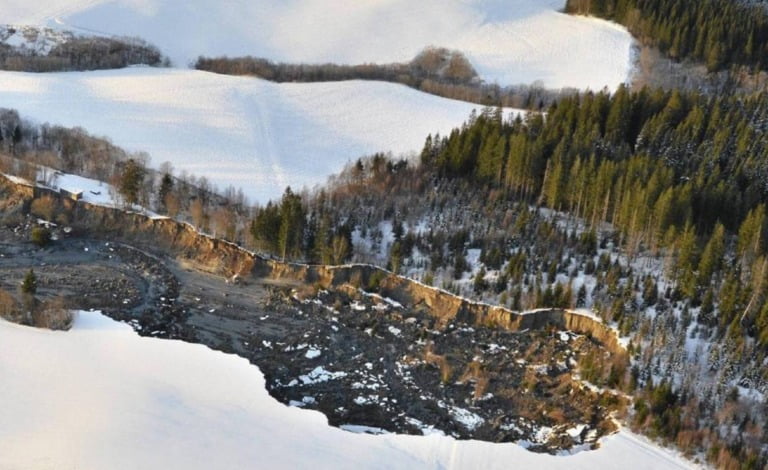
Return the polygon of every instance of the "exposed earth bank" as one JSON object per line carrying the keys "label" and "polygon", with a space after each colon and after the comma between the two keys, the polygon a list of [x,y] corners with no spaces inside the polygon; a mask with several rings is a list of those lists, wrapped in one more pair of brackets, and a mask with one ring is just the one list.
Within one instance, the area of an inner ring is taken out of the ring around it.
{"label": "exposed earth bank", "polygon": [[625,359],[612,330],[590,317],[558,309],[522,315],[495,307],[471,302],[369,266],[332,267],[296,265],[260,258],[229,243],[203,236],[186,224],[61,199],[57,202],[69,223],[52,228],[56,241],[41,250],[29,242],[29,232],[39,221],[27,215],[34,191],[0,179],[0,209],[4,222],[0,231],[0,287],[13,293],[30,267],[38,274],[38,297],[63,296],[72,307],[101,309],[111,317],[131,323],[140,334],[197,342],[247,358],[264,372],[270,393],[285,404],[322,410],[332,424],[357,432],[444,433],[460,438],[503,442],[516,441],[535,451],[555,452],[592,447],[599,437],[614,430],[611,414],[625,406],[625,399],[608,391],[596,390],[578,379],[579,368],[588,362],[606,370]]}

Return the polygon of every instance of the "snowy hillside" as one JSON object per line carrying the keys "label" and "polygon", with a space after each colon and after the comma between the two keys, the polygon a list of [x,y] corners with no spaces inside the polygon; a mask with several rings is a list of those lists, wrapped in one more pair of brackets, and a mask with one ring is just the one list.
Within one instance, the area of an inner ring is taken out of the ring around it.
{"label": "snowy hillside", "polygon": [[130,328],[95,313],[80,313],[71,332],[55,332],[33,329],[0,321],[0,345],[16,354],[0,354],[0,401],[7,406],[0,407],[0,468],[29,470],[57,468],[161,469],[310,468],[511,468],[589,469],[614,468],[619,464],[624,469],[688,469],[685,462],[625,431],[604,440],[601,450],[562,457],[529,452],[514,444],[492,444],[473,441],[458,441],[435,435],[424,437],[356,434],[329,427],[321,414],[282,405],[267,395],[262,374],[245,360],[182,342],[140,338]]}
{"label": "snowy hillside", "polygon": [[437,132],[446,133],[466,120],[476,105],[434,97],[402,86],[378,82],[351,82],[304,84],[276,84],[249,78],[230,77],[194,71],[144,68],[132,68],[105,72],[44,74],[0,73],[0,106],[18,109],[25,118],[69,126],[81,126],[93,134],[107,136],[117,145],[129,150],[149,152],[154,167],[169,160],[179,172],[183,170],[205,177],[221,189],[231,185],[242,189],[251,200],[263,202],[280,196],[288,184],[295,188],[325,182],[328,176],[341,170],[348,161],[379,151],[391,151],[396,155],[420,150],[427,134]]}
{"label": "snowy hillside", "polygon": [[631,38],[625,29],[602,20],[568,16],[557,11],[564,7],[564,0],[386,0],[362,2],[351,0],[300,0],[289,2],[273,0],[235,0],[222,3],[212,0],[177,2],[170,0],[0,0],[5,22],[37,24],[62,27],[82,32],[139,36],[156,45],[180,67],[184,67],[201,55],[253,55],[281,61],[356,63],[408,61],[426,46],[432,45],[458,49],[465,52],[485,80],[508,84],[531,83],[540,79],[547,87],[614,88],[626,80],[629,71]]}

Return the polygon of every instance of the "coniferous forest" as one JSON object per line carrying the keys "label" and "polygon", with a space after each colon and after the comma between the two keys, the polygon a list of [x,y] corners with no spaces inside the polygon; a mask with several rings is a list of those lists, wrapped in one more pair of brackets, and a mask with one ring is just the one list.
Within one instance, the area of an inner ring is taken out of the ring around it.
{"label": "coniferous forest", "polygon": [[[594,226],[605,221],[617,229],[629,254],[645,250],[675,252],[677,262],[672,275],[680,295],[696,306],[714,295],[719,281],[736,283],[752,276],[751,270],[766,264],[766,234],[765,203],[768,192],[768,166],[765,162],[768,100],[763,94],[750,97],[713,98],[695,94],[648,92],[631,93],[622,87],[615,95],[589,94],[561,100],[545,115],[533,114],[504,123],[498,110],[484,112],[445,138],[428,139],[421,156],[422,164],[447,177],[469,177],[512,198],[570,213]],[[768,310],[754,302],[744,305],[722,296],[718,318],[710,320],[741,334],[753,334],[763,346],[768,345]],[[763,300],[762,274],[756,274],[752,298]],[[734,244],[727,273],[721,272],[729,238]]]}
{"label": "coniferous forest", "polygon": [[733,66],[747,66],[755,70],[765,70],[768,66],[768,14],[763,5],[730,0],[707,0],[687,2],[676,0],[567,0],[566,12],[577,14],[589,14],[614,21],[626,26],[632,34],[642,42],[657,47],[674,59],[689,59],[706,64],[710,72]]}

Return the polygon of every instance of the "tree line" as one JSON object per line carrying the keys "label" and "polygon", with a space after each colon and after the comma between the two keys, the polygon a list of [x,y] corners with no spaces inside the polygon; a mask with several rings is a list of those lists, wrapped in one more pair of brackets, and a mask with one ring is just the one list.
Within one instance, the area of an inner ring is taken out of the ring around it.
{"label": "tree line", "polygon": [[422,80],[429,79],[452,84],[467,84],[478,80],[477,72],[466,57],[459,51],[430,47],[423,51],[409,63],[342,65],[330,63],[322,64],[300,64],[278,63],[262,58],[249,57],[231,58],[223,57],[213,58],[199,57],[195,65],[196,69],[231,75],[250,75],[277,82],[305,82],[336,81],[357,79],[390,81],[403,83],[407,85],[417,87]]}
{"label": "tree line", "polygon": [[312,207],[308,206],[306,199],[295,193],[288,187],[278,203],[269,202],[266,206],[255,208],[249,230],[257,249],[274,255],[282,259],[304,260],[313,263],[336,265],[346,262],[352,254],[352,235],[349,225],[332,220],[329,211],[323,209],[322,203]]}
{"label": "tree line", "polygon": [[575,92],[571,90],[548,90],[538,84],[503,86],[482,82],[468,59],[461,52],[429,46],[408,63],[343,65],[330,63],[324,64],[300,64],[278,63],[263,58],[247,57],[232,58],[224,57],[209,58],[200,56],[195,64],[196,69],[222,74],[253,76],[276,82],[315,82],[353,80],[374,80],[398,83],[435,95],[483,105],[538,109],[550,104],[560,97]]}
{"label": "tree line", "polygon": [[733,0],[707,0],[683,2],[676,0],[567,0],[565,12],[577,14],[590,14],[617,22],[627,27],[629,31],[643,43],[655,46],[672,58],[679,60],[688,59],[706,64],[709,71],[716,71],[734,66],[745,66],[755,71],[768,69],[768,14],[764,6]]}

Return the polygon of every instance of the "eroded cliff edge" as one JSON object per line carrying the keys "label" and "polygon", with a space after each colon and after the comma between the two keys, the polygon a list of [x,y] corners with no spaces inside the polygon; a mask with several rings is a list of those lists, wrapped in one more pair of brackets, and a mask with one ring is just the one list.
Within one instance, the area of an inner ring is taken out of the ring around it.
{"label": "eroded cliff edge", "polygon": [[288,281],[324,289],[352,288],[378,294],[413,308],[422,308],[444,325],[455,322],[471,325],[495,326],[510,331],[538,330],[553,327],[587,335],[596,340],[613,353],[621,353],[623,349],[615,330],[596,317],[578,311],[544,308],[528,312],[514,312],[501,307],[472,301],[395,274],[375,266],[354,264],[338,266],[310,265],[285,262],[264,257],[233,244],[201,233],[189,224],[164,217],[151,217],[143,214],[71,200],[52,190],[17,183],[4,176],[0,176],[0,209],[7,215],[27,213],[33,200],[46,195],[55,198],[68,215],[72,232],[95,233],[120,241],[149,246],[195,269],[227,278],[266,279]]}

